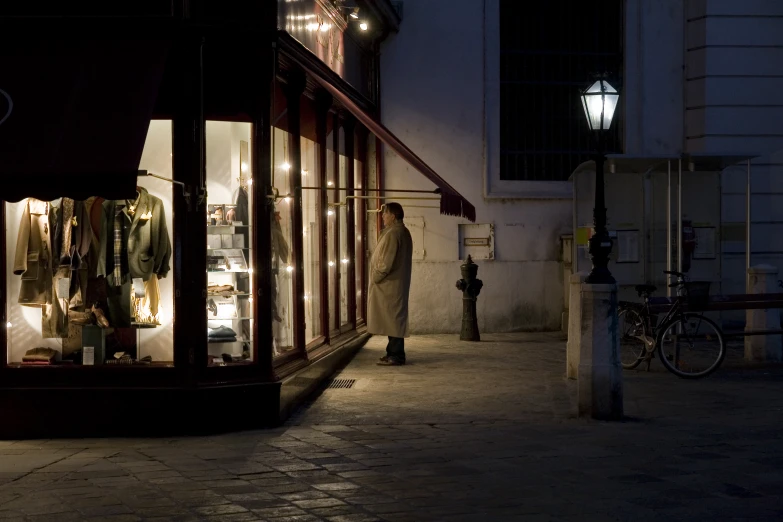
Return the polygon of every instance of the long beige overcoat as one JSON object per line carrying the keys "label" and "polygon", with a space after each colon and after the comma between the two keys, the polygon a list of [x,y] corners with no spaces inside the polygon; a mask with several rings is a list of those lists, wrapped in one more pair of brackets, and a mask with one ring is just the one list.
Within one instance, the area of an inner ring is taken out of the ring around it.
{"label": "long beige overcoat", "polygon": [[373,334],[401,338],[408,337],[408,302],[411,279],[413,243],[410,233],[402,221],[398,221],[383,230],[371,259],[369,270],[368,321],[368,332]]}

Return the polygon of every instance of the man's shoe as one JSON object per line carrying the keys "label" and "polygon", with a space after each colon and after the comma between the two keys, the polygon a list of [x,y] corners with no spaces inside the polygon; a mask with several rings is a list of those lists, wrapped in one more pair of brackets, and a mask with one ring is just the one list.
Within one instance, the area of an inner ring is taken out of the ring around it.
{"label": "man's shoe", "polygon": [[401,366],[405,364],[405,362],[393,358],[387,357],[384,361],[383,359],[377,363],[377,365],[384,366]]}
{"label": "man's shoe", "polygon": [[379,360],[383,362],[388,360],[389,356],[387,355],[388,356],[384,356],[379,359]]}

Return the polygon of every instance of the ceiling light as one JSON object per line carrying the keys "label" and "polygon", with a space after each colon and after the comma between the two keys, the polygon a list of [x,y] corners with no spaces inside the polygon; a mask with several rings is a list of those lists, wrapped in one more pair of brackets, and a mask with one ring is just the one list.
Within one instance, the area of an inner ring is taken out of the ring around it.
{"label": "ceiling light", "polygon": [[288,162],[283,162],[285,163],[281,164],[281,168],[284,170],[289,170],[291,166],[290,165]]}
{"label": "ceiling light", "polygon": [[366,22],[361,22],[360,24],[360,28],[362,31],[366,31],[368,28],[368,26]]}
{"label": "ceiling light", "polygon": [[355,7],[349,16],[352,18],[357,19],[359,18],[358,11],[359,13],[359,7]]}

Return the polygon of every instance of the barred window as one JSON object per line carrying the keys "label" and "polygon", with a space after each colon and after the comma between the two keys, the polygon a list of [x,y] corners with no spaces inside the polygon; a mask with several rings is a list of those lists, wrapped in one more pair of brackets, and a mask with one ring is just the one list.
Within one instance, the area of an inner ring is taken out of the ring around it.
{"label": "barred window", "polygon": [[[522,180],[555,181],[567,180],[577,166],[590,158],[595,149],[579,97],[579,90],[585,88],[596,73],[607,73],[609,81],[618,88],[622,79],[623,21],[623,0],[607,0],[585,3],[568,0],[537,2],[521,2],[517,0],[500,0],[500,180]],[[622,110],[619,106],[606,141],[606,152],[620,152]]]}

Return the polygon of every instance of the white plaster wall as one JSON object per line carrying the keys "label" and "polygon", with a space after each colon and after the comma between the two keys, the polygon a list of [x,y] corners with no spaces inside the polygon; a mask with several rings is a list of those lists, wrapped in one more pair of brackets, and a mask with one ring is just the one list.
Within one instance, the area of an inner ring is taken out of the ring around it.
{"label": "white plaster wall", "polygon": [[[478,223],[495,224],[495,261],[479,261],[479,277],[485,284],[478,302],[479,324],[481,331],[509,331],[527,329],[558,329],[563,305],[563,278],[559,263],[560,235],[571,232],[571,199],[485,199],[483,195],[485,86],[484,77],[484,2],[476,0],[406,0],[403,22],[399,33],[385,42],[381,57],[382,119],[409,147],[476,206]],[[415,208],[410,205],[438,205],[437,201],[401,201],[408,216],[424,217],[424,260],[415,262],[410,301],[412,333],[458,332],[461,326],[462,298],[454,284],[460,277],[458,253],[458,224],[467,220],[440,215],[436,209]],[[433,189],[433,184],[384,146],[384,174],[387,188],[408,189]],[[563,181],[564,193],[570,193],[570,184]]]}
{"label": "white plaster wall", "polygon": [[625,68],[621,93],[625,112],[624,121],[625,153],[643,155],[666,154],[680,152],[683,146],[684,76],[683,33],[684,23],[684,9],[683,0],[626,0],[626,15]]}

